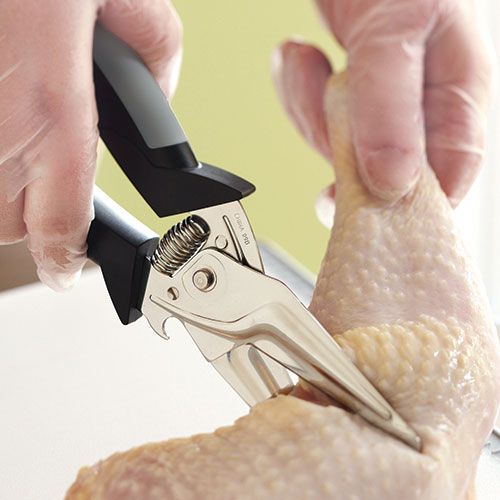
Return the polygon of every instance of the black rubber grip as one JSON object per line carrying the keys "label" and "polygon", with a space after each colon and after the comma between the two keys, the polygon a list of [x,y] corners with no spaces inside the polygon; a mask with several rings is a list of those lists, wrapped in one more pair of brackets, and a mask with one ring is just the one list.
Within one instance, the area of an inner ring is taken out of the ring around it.
{"label": "black rubber grip", "polygon": [[146,257],[152,255],[158,243],[158,236],[112,200],[96,186],[94,193],[94,200],[95,218],[91,225],[88,237],[88,257],[100,266],[102,271],[109,294],[120,319],[123,324],[128,324],[138,319],[142,314],[139,308],[142,302],[149,269]]}
{"label": "black rubber grip", "polygon": [[[198,162],[168,102],[139,56],[123,42],[97,24],[94,39],[94,81],[99,120],[98,124],[100,135],[120,167],[154,211],[161,217],[221,204],[240,199],[256,190],[253,185],[241,178],[216,167]],[[127,324],[141,317],[140,306],[149,269],[146,257],[153,252],[158,241],[157,236],[96,188],[94,202],[95,218],[91,225],[87,243],[89,257],[101,267],[110,296],[122,323]]]}
{"label": "black rubber grip", "polygon": [[[97,24],[94,45],[94,81],[99,120],[98,124],[100,135],[120,167],[158,216],[163,217],[238,200],[252,193],[256,189],[251,183],[231,173],[210,165],[198,162],[168,102],[138,55],[125,44]],[[121,82],[138,81],[137,87],[131,88]],[[154,128],[165,126],[165,134]],[[106,44],[110,44],[114,50],[109,51]],[[106,64],[112,66],[112,71],[106,68]],[[149,122],[146,110],[150,113]],[[160,145],[152,148],[151,144]]]}

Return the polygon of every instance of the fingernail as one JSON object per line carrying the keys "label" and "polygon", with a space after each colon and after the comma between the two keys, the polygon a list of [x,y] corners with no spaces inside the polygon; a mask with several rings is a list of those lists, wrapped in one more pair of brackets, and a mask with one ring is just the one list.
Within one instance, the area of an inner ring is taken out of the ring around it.
{"label": "fingernail", "polygon": [[321,191],[317,197],[315,206],[316,214],[320,223],[328,229],[332,228],[334,223],[335,207],[335,203],[334,199],[335,193],[335,185],[331,185]]}
{"label": "fingernail", "polygon": [[27,241],[29,249],[37,266],[37,273],[40,280],[56,292],[69,291],[77,283],[80,277],[82,269],[86,261],[86,245],[74,244],[46,244],[44,240],[40,241],[35,235],[29,235]]}
{"label": "fingernail", "polygon": [[373,151],[364,156],[360,166],[360,174],[368,188],[372,193],[381,198],[388,200],[395,200],[407,194],[414,186],[418,178],[423,162],[417,159],[414,152],[409,152],[396,148],[388,147]]}
{"label": "fingernail", "polygon": [[167,80],[161,85],[167,98],[172,98],[176,90],[178,85],[183,54],[182,48],[179,48],[177,52],[173,55],[168,64],[168,69],[166,72],[168,76]]}
{"label": "fingernail", "polygon": [[285,60],[289,57],[292,57],[299,52],[302,47],[298,37],[288,40],[277,47],[272,51],[270,59],[270,66],[272,74],[274,78],[281,78],[284,76],[283,73]]}
{"label": "fingernail", "polygon": [[271,52],[270,61],[270,67],[273,78],[279,77],[280,76],[283,63],[282,46],[278,46]]}

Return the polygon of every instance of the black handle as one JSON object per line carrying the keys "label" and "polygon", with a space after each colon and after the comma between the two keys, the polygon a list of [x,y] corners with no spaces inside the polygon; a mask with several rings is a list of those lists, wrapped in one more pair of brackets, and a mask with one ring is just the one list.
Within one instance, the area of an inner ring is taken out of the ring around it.
{"label": "black handle", "polygon": [[94,37],[94,77],[97,106],[99,114],[99,129],[101,137],[119,165],[147,202],[160,217],[184,212],[237,200],[253,192],[256,188],[244,179],[216,167],[198,162],[167,100],[152,75],[137,54],[126,44],[97,24]]}
{"label": "black handle", "polygon": [[98,264],[101,268],[109,294],[122,323],[128,324],[138,319],[141,315],[139,308],[143,298],[145,286],[149,272],[149,263],[146,257],[152,255],[158,243],[158,236],[152,231],[132,216],[97,187],[95,187],[94,200],[95,218],[91,225],[87,241],[88,245],[88,257]]}
{"label": "black handle", "polygon": [[[162,217],[237,200],[253,192],[255,187],[243,179],[221,169],[198,162],[167,100],[153,77],[137,54],[120,40],[97,24],[94,37],[94,79],[101,137],[119,165],[157,215]],[[158,242],[157,236],[96,188],[94,199],[95,217],[88,236],[88,256],[101,267],[110,296],[122,323],[127,324],[141,317],[140,306],[149,269],[149,260],[145,257],[152,254]]]}

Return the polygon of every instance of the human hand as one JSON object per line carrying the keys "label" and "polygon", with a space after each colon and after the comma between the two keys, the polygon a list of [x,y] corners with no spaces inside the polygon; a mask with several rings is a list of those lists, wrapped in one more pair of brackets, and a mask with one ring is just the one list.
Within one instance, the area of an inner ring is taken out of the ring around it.
{"label": "human hand", "polygon": [[39,278],[53,288],[59,290],[69,288],[77,278],[86,259],[86,237],[93,214],[92,201],[98,133],[93,81],[92,58],[93,31],[96,20],[135,49],[155,76],[166,95],[171,95],[177,83],[181,57],[182,27],[173,6],[166,0],[112,0],[68,1],[8,0],[0,3],[0,17],[2,28],[0,32],[0,244],[9,244],[25,238],[38,268]]}
{"label": "human hand", "polygon": [[[428,0],[416,2],[412,0],[316,0],[322,19],[347,52],[349,83],[351,94],[351,131],[359,164],[359,173],[367,188],[374,194],[389,200],[396,200],[408,193],[414,185],[425,162],[426,155],[452,205],[456,206],[465,195],[477,175],[484,154],[486,110],[492,74],[491,52],[472,0]],[[323,107],[323,91],[332,69],[325,55],[318,49],[303,43],[287,40],[272,56],[272,71],[279,96],[288,114],[307,141],[330,161],[331,155]],[[330,212],[335,189],[330,186],[319,198],[320,211]]]}

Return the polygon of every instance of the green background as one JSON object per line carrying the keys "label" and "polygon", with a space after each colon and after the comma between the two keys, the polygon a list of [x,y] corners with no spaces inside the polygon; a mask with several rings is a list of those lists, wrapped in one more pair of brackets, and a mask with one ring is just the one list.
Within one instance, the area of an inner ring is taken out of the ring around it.
{"label": "green background", "polygon": [[[288,121],[276,97],[269,71],[270,54],[275,46],[288,37],[299,35],[325,49],[337,66],[343,61],[342,54],[320,22],[312,0],[275,0],[267,2],[215,0],[207,1],[176,0],[175,5],[184,24],[184,57],[179,86],[172,105],[199,159],[231,171],[249,180],[257,186],[257,192],[245,200],[244,204],[258,238],[274,241],[314,272],[318,270],[329,233],[315,218],[314,204],[318,191],[333,181],[332,168],[315,152],[308,147]],[[177,218],[159,219],[143,201],[106,152],[98,170],[98,184],[119,203],[158,233],[164,233]]]}

